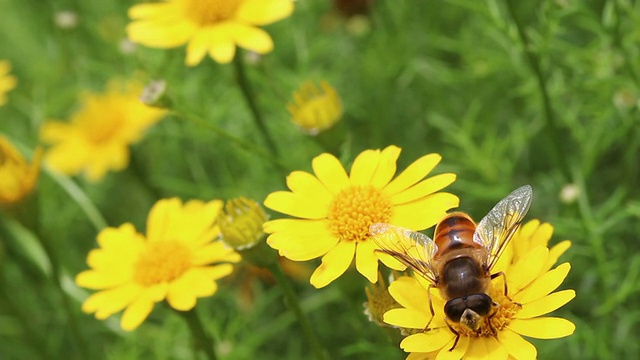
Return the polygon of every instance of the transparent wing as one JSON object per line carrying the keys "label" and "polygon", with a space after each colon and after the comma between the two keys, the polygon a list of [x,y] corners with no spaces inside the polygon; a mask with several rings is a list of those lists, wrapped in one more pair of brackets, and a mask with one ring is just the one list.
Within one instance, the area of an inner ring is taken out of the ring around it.
{"label": "transparent wing", "polygon": [[488,251],[488,256],[485,262],[489,270],[491,270],[519,227],[530,206],[532,198],[532,188],[528,184],[515,190],[495,205],[493,209],[482,219],[476,228],[473,239],[477,243],[483,246]]}
{"label": "transparent wing", "polygon": [[390,255],[435,285],[437,282],[438,277],[432,265],[432,259],[438,248],[432,239],[421,233],[412,231],[412,230],[384,223],[377,223],[370,226],[370,233],[374,242],[380,247],[380,252]]}

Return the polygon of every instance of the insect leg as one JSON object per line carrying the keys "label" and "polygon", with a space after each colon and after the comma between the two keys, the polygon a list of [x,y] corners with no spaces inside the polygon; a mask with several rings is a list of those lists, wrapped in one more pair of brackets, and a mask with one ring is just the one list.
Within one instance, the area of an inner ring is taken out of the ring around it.
{"label": "insect leg", "polygon": [[425,325],[424,331],[427,331],[432,330],[429,327],[431,323],[435,316],[435,312],[433,307],[431,295],[431,289],[436,287],[430,284],[427,290],[428,295],[429,305],[431,316],[431,317],[429,321],[426,326]]}
{"label": "insect leg", "polygon": [[448,351],[453,351],[457,345],[459,341],[460,337],[460,335],[447,321],[446,323],[449,329],[456,337],[454,342],[452,346]]}
{"label": "insect leg", "polygon": [[505,273],[501,271],[497,273],[491,275],[491,281],[499,276],[502,276],[504,279],[504,283],[503,281],[504,287],[504,296],[508,298],[507,299],[519,306],[521,306],[522,305],[516,302],[508,295],[508,291],[507,278]]}

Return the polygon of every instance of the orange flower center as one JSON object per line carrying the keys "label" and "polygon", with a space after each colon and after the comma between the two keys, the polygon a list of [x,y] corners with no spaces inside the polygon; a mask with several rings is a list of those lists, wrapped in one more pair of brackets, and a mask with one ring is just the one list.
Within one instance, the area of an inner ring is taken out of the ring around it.
{"label": "orange flower center", "polygon": [[117,114],[113,114],[114,116],[107,121],[97,121],[94,123],[86,123],[85,133],[87,134],[87,138],[94,144],[98,145],[107,143],[111,141],[115,136],[118,131],[124,126],[122,119],[122,117]]}
{"label": "orange flower center", "polygon": [[231,18],[236,12],[239,6],[244,0],[188,0],[185,5],[186,11],[189,17],[194,21],[202,26],[209,25]]}
{"label": "orange flower center", "polygon": [[191,252],[184,244],[174,241],[158,241],[148,243],[147,247],[140,256],[134,266],[134,281],[140,285],[147,286],[173,281],[191,267]]}
{"label": "orange flower center", "polygon": [[334,199],[329,208],[329,213],[328,217],[330,229],[335,236],[339,237],[341,241],[366,241],[369,237],[369,228],[371,224],[381,222],[389,222],[392,212],[392,204],[389,198],[379,190],[371,186],[354,186],[342,190]]}

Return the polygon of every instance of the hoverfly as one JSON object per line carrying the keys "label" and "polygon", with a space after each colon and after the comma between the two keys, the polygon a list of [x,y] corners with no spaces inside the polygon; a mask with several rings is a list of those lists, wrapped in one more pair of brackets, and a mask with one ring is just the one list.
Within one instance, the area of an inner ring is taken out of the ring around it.
{"label": "hoverfly", "polygon": [[[491,318],[497,305],[487,293],[492,280],[499,276],[504,276],[503,272],[492,273],[493,268],[520,225],[530,206],[532,198],[532,189],[528,184],[515,190],[496,204],[477,226],[470,216],[462,212],[454,212],[446,215],[436,226],[434,233],[435,241],[421,233],[383,223],[371,224],[370,232],[376,244],[380,247],[379,251],[390,255],[430,282],[430,287],[438,288],[446,302],[444,312],[449,321],[463,325],[474,331],[478,331],[485,318]],[[429,294],[430,308],[432,317],[425,329],[428,329],[435,314]],[[460,336],[449,324],[449,328],[457,337],[450,351],[456,346]],[[505,278],[504,293],[508,299],[508,292]]]}

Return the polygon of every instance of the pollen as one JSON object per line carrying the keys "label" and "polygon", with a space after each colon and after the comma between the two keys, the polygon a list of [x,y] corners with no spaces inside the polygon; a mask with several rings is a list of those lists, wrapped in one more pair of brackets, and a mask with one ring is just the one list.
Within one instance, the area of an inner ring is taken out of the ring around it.
{"label": "pollen", "polygon": [[149,243],[146,250],[140,256],[134,267],[134,281],[140,285],[147,286],[173,281],[184,273],[191,265],[191,253],[189,249],[181,243],[174,241],[159,241]]}
{"label": "pollen", "polygon": [[329,213],[328,217],[330,229],[334,235],[338,237],[343,241],[366,241],[369,237],[369,228],[372,224],[380,222],[389,222],[392,214],[392,204],[389,198],[379,190],[371,186],[354,186],[345,189],[335,197],[329,208]]}
{"label": "pollen", "polygon": [[199,0],[190,0],[185,2],[186,11],[191,19],[200,25],[211,25],[232,17],[235,13],[242,2],[242,0],[211,0],[207,1]]}

